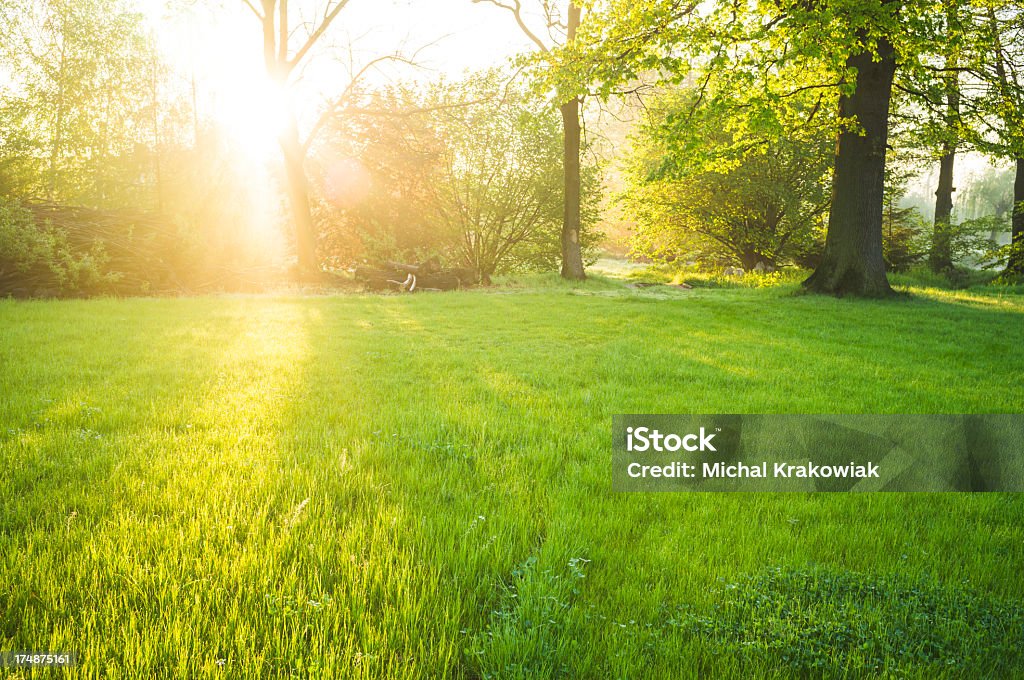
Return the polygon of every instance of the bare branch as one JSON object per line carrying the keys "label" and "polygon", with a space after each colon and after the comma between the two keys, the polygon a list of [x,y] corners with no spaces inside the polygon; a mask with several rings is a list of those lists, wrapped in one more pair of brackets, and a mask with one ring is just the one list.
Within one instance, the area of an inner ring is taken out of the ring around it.
{"label": "bare branch", "polygon": [[288,59],[289,43],[289,35],[288,20],[289,16],[288,7],[289,0],[280,0],[279,22],[278,57],[279,62],[283,64],[287,63]]}
{"label": "bare branch", "polygon": [[320,39],[350,0],[339,0],[336,5],[325,10],[325,14],[319,25],[312,32],[304,44],[290,61],[287,62],[287,68],[290,70],[300,63],[317,42]]}
{"label": "bare branch", "polygon": [[528,26],[522,16],[522,5],[520,0],[512,0],[514,4],[510,5],[504,3],[499,0],[472,0],[474,4],[483,3],[492,4],[498,7],[506,10],[512,13],[522,32],[543,52],[550,52],[549,48]]}
{"label": "bare branch", "polygon": [[254,6],[250,0],[242,0],[243,2],[253,13],[261,22],[264,20],[263,14]]}
{"label": "bare branch", "polygon": [[353,93],[361,80],[369,71],[384,62],[396,62],[416,66],[415,57],[407,57],[397,54],[378,57],[368,62],[356,73],[352,77],[343,92],[331,102],[318,118],[302,146],[307,151],[328,121],[337,112]]}

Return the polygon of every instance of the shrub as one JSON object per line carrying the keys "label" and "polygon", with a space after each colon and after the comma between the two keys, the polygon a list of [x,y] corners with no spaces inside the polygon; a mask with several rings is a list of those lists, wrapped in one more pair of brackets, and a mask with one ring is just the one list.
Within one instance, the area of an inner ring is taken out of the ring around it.
{"label": "shrub", "polygon": [[18,202],[10,199],[0,198],[0,296],[31,297],[44,296],[63,296],[94,293],[117,280],[117,275],[105,271],[107,257],[101,243],[97,242],[86,250],[77,252],[71,246],[66,232],[50,223],[38,224],[32,213]]}
{"label": "shrub", "polygon": [[[334,120],[325,146],[322,193],[329,199],[319,205],[322,252],[335,261],[362,256],[377,260],[396,259],[421,262],[432,257],[473,270],[483,282],[496,274],[529,271],[549,271],[558,269],[563,211],[562,131],[558,112],[497,71],[485,71],[453,83],[444,81],[427,88],[399,87],[376,93],[366,115],[343,115]],[[601,185],[597,167],[585,156],[582,171],[582,227],[580,235],[585,257],[590,257],[597,235],[594,228]]]}
{"label": "shrub", "polygon": [[[627,170],[628,187],[622,199],[626,212],[637,224],[632,242],[633,252],[660,262],[687,261],[715,270],[732,265],[751,270],[759,263],[775,266],[806,263],[821,249],[828,208],[833,141],[825,134],[779,136],[766,131],[752,140],[741,140],[728,113],[710,111],[699,114],[694,108],[695,92],[685,89],[664,93],[652,103],[652,122],[642,126],[633,140],[633,154]],[[699,120],[701,134],[694,138],[693,121]]]}

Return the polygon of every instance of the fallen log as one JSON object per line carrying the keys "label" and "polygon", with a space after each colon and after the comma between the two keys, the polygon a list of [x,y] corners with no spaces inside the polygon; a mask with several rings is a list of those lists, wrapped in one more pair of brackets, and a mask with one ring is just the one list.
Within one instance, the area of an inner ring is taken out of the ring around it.
{"label": "fallen log", "polygon": [[389,290],[403,292],[436,291],[449,291],[476,284],[475,271],[465,268],[443,269],[433,259],[418,265],[386,261],[383,267],[358,266],[354,271],[355,278],[369,290],[382,291]]}

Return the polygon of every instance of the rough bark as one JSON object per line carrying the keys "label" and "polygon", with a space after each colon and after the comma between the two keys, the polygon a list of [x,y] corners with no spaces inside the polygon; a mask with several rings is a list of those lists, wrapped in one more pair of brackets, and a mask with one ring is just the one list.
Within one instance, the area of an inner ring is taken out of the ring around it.
{"label": "rough bark", "polygon": [[579,118],[579,100],[575,99],[561,107],[564,137],[564,211],[561,244],[562,263],[561,274],[563,278],[575,280],[585,279],[580,240],[581,218],[581,165],[580,161],[581,129]]}
{"label": "rough bark", "polygon": [[839,105],[841,118],[855,118],[859,128],[840,132],[837,147],[831,208],[825,247],[821,263],[804,284],[809,291],[842,296],[883,297],[893,294],[887,279],[882,246],[882,227],[885,167],[890,103],[896,64],[895,52],[890,41],[882,37],[878,42],[876,55],[866,52],[848,57],[847,66],[856,69],[856,88],[851,94],[841,96]]}
{"label": "rough bark", "polygon": [[1016,169],[1013,196],[1014,203],[1011,222],[1011,241],[1012,247],[1005,271],[1003,276],[1017,281],[1024,280],[1024,157],[1019,157],[1015,159]]}
{"label": "rough bark", "polygon": [[937,272],[949,271],[952,267],[951,235],[950,231],[953,202],[953,176],[956,151],[952,144],[947,143],[944,147],[944,153],[940,160],[940,166],[936,197],[933,232],[929,257],[929,263],[932,271]]}
{"label": "rough bark", "polygon": [[[953,269],[951,238],[954,180],[954,168],[957,148],[955,139],[949,136],[944,143],[937,188],[932,241],[929,256],[929,264],[934,272],[945,272]],[[946,134],[950,136],[960,114],[960,90],[958,73],[955,69],[957,63],[955,58],[947,57],[947,67],[954,69],[946,77],[946,108],[945,123],[947,127]],[[947,16],[951,27],[957,19],[951,9]]]}
{"label": "rough bark", "polygon": [[[564,213],[561,237],[562,277],[571,280],[582,280],[586,278],[584,268],[580,241],[581,223],[581,140],[580,107],[579,99],[574,97],[571,101],[564,104],[560,107],[563,124],[564,140]],[[567,41],[572,42],[580,22],[581,10],[574,2],[569,4]]]}

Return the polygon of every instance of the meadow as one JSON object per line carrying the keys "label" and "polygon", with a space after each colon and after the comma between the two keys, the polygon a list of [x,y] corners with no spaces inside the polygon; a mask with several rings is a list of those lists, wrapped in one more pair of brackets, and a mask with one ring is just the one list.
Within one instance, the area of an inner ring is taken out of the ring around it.
{"label": "meadow", "polygon": [[1014,494],[615,494],[610,484],[611,416],[618,413],[956,413],[1024,411],[1024,297],[988,289],[974,292],[911,288],[907,298],[867,302],[795,294],[791,285],[756,288],[632,288],[599,278],[575,286],[544,279],[491,290],[419,295],[271,295],[21,302],[0,301],[0,650],[45,650],[77,653],[78,665],[67,677],[655,678],[660,677],[1024,677],[1024,501]]}

